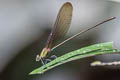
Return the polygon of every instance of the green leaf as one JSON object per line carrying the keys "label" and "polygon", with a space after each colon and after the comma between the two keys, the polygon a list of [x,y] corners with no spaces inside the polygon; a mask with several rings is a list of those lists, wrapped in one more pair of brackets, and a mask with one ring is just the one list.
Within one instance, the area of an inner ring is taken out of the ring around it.
{"label": "green leaf", "polygon": [[108,42],[104,43],[96,44],[89,46],[85,47],[71,52],[67,53],[64,55],[60,57],[59,57],[52,61],[44,65],[43,66],[32,71],[30,74],[41,74],[49,70],[50,69],[51,69],[57,66],[65,63],[68,62],[79,59],[88,57],[93,56],[99,55],[103,54],[110,53],[120,52],[120,51],[114,48],[113,47],[113,42]]}

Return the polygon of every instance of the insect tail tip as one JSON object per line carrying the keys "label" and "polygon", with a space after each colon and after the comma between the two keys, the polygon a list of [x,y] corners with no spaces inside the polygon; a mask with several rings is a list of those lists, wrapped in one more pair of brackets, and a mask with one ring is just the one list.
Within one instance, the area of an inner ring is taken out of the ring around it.
{"label": "insect tail tip", "polygon": [[111,19],[116,19],[116,17],[111,17]]}

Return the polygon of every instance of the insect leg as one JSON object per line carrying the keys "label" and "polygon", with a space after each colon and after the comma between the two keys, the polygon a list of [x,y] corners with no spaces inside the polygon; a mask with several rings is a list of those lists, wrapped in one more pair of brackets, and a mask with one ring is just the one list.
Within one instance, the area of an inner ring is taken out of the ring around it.
{"label": "insect leg", "polygon": [[55,59],[58,57],[55,55],[53,55],[49,58],[53,59],[51,58]]}
{"label": "insect leg", "polygon": [[46,65],[48,62],[51,62],[51,59],[45,59],[44,61]]}
{"label": "insect leg", "polygon": [[40,58],[42,65],[46,64],[45,63],[43,58]]}

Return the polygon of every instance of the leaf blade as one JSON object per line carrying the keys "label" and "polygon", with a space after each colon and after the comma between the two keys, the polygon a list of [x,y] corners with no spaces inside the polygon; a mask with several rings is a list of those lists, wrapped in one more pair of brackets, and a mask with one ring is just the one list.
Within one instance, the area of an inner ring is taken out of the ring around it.
{"label": "leaf blade", "polygon": [[60,57],[59,57],[56,59],[44,65],[43,66],[32,71],[30,74],[41,74],[57,66],[71,61],[79,59],[88,57],[97,55],[111,53],[116,52],[120,52],[120,51],[114,48],[113,47],[113,42],[107,42],[105,43],[95,44],[90,46],[79,49],[68,53]]}

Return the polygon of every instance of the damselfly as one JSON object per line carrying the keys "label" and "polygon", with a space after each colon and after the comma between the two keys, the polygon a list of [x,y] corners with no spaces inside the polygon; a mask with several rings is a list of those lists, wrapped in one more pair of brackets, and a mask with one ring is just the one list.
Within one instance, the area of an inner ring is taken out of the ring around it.
{"label": "damselfly", "polygon": [[57,41],[63,37],[67,32],[70,26],[70,25],[72,18],[72,14],[73,8],[71,3],[69,2],[67,2],[64,4],[63,5],[60,9],[55,23],[53,28],[48,38],[45,48],[44,47],[42,51],[39,56],[38,54],[36,57],[36,61],[40,61],[41,59],[42,64],[44,64],[44,60],[47,56],[47,54],[53,50],[61,45],[77,36],[90,30],[102,24],[111,20],[115,19],[115,17],[113,17],[101,22],[94,26],[86,29],[74,35],[60,43],[56,45],[55,46],[56,41]]}

